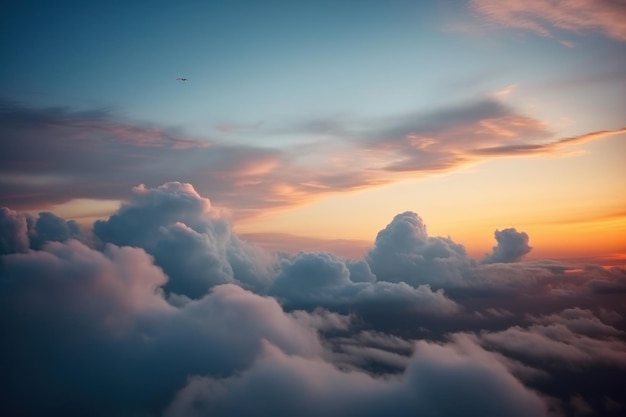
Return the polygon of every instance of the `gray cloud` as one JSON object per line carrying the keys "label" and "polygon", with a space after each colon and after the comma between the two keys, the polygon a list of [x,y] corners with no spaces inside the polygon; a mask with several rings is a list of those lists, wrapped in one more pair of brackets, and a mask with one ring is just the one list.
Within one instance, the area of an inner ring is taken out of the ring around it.
{"label": "gray cloud", "polygon": [[57,216],[50,212],[41,212],[37,218],[32,220],[32,225],[29,229],[30,246],[34,249],[42,247],[46,242],[57,241],[66,241],[70,239],[82,240],[86,240],[85,234],[80,225],[75,220],[66,220]]}
{"label": "gray cloud", "polygon": [[0,207],[0,255],[26,251],[29,247],[28,229],[26,216],[5,207]]}
{"label": "gray cloud", "polygon": [[440,416],[483,416],[487,415],[532,416],[548,415],[546,403],[536,394],[528,390],[488,353],[467,339],[458,338],[449,344],[442,346],[425,342],[417,342],[415,353],[402,377],[380,379],[361,372],[343,372],[322,361],[288,356],[270,344],[266,344],[263,356],[248,370],[241,375],[225,379],[195,378],[179,393],[165,416],[239,415],[310,416],[328,415],[378,416],[384,414],[399,416],[419,415]]}
{"label": "gray cloud", "polygon": [[366,259],[378,279],[393,282],[405,282],[412,285],[429,284],[439,288],[447,284],[462,281],[463,271],[470,267],[474,262],[467,255],[463,246],[454,242],[450,238],[434,237],[429,237],[426,230],[426,226],[417,213],[406,212],[398,215],[382,230],[377,235],[373,249],[368,252]]}
{"label": "gray cloud", "polygon": [[150,190],[143,186],[135,187],[130,201],[121,206],[119,210],[106,220],[98,220],[94,225],[94,233],[101,241],[115,244],[141,247],[155,257],[155,262],[170,276],[170,282],[165,286],[165,290],[196,298],[202,297],[213,285],[237,282],[245,286],[258,288],[264,286],[272,275],[272,259],[270,255],[242,241],[233,233],[229,218],[218,210],[213,209],[209,200],[200,196],[190,184],[171,182]]}
{"label": "gray cloud", "polygon": [[[66,243],[55,242],[45,245],[42,250],[4,256],[0,268],[0,320],[4,354],[0,358],[4,376],[11,384],[2,388],[3,403],[0,409],[11,415],[17,414],[40,415],[74,412],[96,415],[125,414],[160,410],[190,374],[230,374],[251,364],[260,351],[263,339],[269,341],[288,353],[306,357],[319,356],[323,351],[314,327],[299,318],[286,314],[274,299],[261,297],[234,285],[219,286],[200,300],[190,300],[177,308],[166,301],[160,288],[168,279],[142,249],[109,245],[102,252],[91,249],[79,242],[71,240]],[[38,401],[30,400],[34,392]]]}
{"label": "gray cloud", "polygon": [[75,239],[83,241],[88,240],[80,225],[76,221],[70,220],[68,221],[49,212],[42,212],[36,217],[26,214],[19,213],[4,207],[0,207],[0,254],[6,254],[22,252],[26,252],[29,248],[38,249],[42,247],[46,242],[59,241],[66,241],[70,239]]}
{"label": "gray cloud", "polygon": [[613,281],[598,279],[587,281],[587,285],[592,292],[598,294],[622,294],[626,293],[626,279],[622,279],[621,281]]}
{"label": "gray cloud", "polygon": [[494,234],[497,244],[493,249],[492,253],[486,256],[483,262],[486,263],[499,263],[516,262],[522,260],[524,256],[530,252],[533,248],[528,244],[529,238],[525,232],[518,232],[514,227],[501,230],[496,230]]}
{"label": "gray cloud", "polygon": [[484,332],[480,338],[486,346],[494,347],[508,353],[525,356],[535,359],[551,361],[558,364],[569,365],[582,365],[607,364],[624,368],[626,364],[626,345],[621,338],[624,332],[601,322],[590,311],[576,308],[565,310],[559,314],[530,318],[535,323],[526,328],[515,326],[504,331],[495,333]]}
{"label": "gray cloud", "polygon": [[604,323],[589,310],[573,307],[575,308],[566,309],[557,314],[553,314],[548,316],[532,317],[531,321],[542,325],[559,324],[565,325],[568,329],[574,333],[590,336],[603,337],[619,337],[626,333],[610,325]]}
{"label": "gray cloud", "polygon": [[[328,253],[301,253],[292,260],[281,260],[280,271],[269,289],[269,293],[277,297],[289,308],[310,308],[316,306],[345,309],[368,309],[383,305],[389,310],[401,310],[433,315],[447,315],[456,313],[459,309],[458,305],[446,297],[442,290],[434,291],[427,285],[413,287],[403,282],[398,283],[381,281],[373,281],[374,277],[364,261],[352,261],[346,266],[346,262]],[[355,280],[350,279],[353,272],[356,276]]]}

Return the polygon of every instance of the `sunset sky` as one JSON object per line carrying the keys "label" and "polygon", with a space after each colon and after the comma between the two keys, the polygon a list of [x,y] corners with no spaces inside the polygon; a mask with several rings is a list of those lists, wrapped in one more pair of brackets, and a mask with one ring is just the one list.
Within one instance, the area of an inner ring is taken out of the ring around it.
{"label": "sunset sky", "polygon": [[532,234],[535,256],[626,256],[626,163],[626,31],[620,2],[560,1],[468,1],[164,2],[10,2],[3,12],[0,79],[3,136],[0,187],[3,205],[32,212],[51,210],[76,219],[108,216],[137,184],[155,186],[170,180],[190,182],[216,205],[232,211],[240,233],[278,233],[325,239],[353,239],[371,243],[380,225],[400,210],[415,210],[428,222],[431,233],[458,238],[476,256],[490,250],[495,228],[518,227]]}
{"label": "sunset sky", "polygon": [[[10,352],[0,363],[12,380],[0,413],[93,415],[93,404],[103,404],[102,415],[199,416],[219,409],[227,415],[253,415],[254,403],[272,415],[345,415],[345,399],[372,398],[356,415],[379,415],[392,402],[400,415],[497,415],[544,416],[619,415],[626,406],[610,388],[626,384],[626,270],[626,2],[622,0],[567,0],[67,1],[7,0],[0,10],[0,324],[11,334]],[[498,402],[474,393],[472,406],[404,401],[430,371],[461,400],[473,384],[447,385],[458,374],[496,386]],[[253,388],[268,378],[284,389],[304,394],[274,409]],[[43,402],[31,404],[29,374]],[[169,368],[152,370],[151,360],[167,362]],[[49,338],[50,351],[33,341]],[[585,371],[602,378],[588,384]],[[325,381],[341,386],[325,392]],[[246,336],[230,334],[239,325]]]}

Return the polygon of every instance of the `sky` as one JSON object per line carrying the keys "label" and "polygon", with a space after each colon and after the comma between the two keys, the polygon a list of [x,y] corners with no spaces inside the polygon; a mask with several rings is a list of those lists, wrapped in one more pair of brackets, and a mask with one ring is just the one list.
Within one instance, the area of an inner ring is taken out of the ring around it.
{"label": "sky", "polygon": [[51,1],[7,0],[0,16],[0,332],[8,353],[1,356],[0,411],[8,415],[196,416],[209,415],[300,415],[551,416],[620,415],[626,407],[618,388],[626,384],[626,163],[626,3],[622,0],[543,0],[179,1]]}
{"label": "sky", "polygon": [[446,1],[240,2],[60,2],[10,1],[3,12],[0,81],[3,138],[0,183],[3,205],[35,213],[46,209],[87,222],[110,214],[137,184],[157,186],[167,181],[190,182],[217,205],[232,211],[239,231],[263,242],[272,234],[320,239],[372,241],[380,224],[401,209],[419,211],[434,232],[464,241],[472,254],[479,257],[491,249],[493,229],[516,226],[533,233],[537,256],[581,257],[591,255],[619,263],[626,251],[624,163],[626,117],[626,30],[623,23],[623,1],[566,1],[557,7],[546,1]]}

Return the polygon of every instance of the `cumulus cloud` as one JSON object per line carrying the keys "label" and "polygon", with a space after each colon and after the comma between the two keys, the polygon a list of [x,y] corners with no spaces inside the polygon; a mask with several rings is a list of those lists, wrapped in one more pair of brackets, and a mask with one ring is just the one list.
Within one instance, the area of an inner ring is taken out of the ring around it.
{"label": "cumulus cloud", "polygon": [[170,182],[156,188],[134,187],[130,201],[122,205],[119,210],[106,220],[97,220],[94,225],[94,235],[104,242],[122,245],[141,247],[154,256],[156,264],[162,268],[170,278],[164,290],[195,298],[201,297],[214,285],[237,282],[241,285],[258,288],[271,278],[271,256],[239,239],[232,231],[230,220],[222,211],[213,208],[208,198],[201,197],[190,183]]}
{"label": "cumulus cloud", "polygon": [[40,212],[37,218],[27,214],[18,213],[5,207],[0,207],[0,254],[6,254],[24,252],[30,248],[35,249],[41,248],[46,242],[59,241],[63,242],[72,239],[84,241],[87,239],[84,232],[79,224],[73,220],[66,220],[57,216],[50,212]]}
{"label": "cumulus cloud", "polygon": [[[364,261],[352,262],[346,266],[346,262],[328,253],[301,253],[291,260],[286,259],[281,262],[280,271],[269,289],[269,293],[277,297],[289,308],[311,308],[315,306],[344,309],[368,309],[383,305],[390,310],[403,310],[438,315],[447,315],[457,312],[459,308],[456,303],[445,296],[442,290],[434,291],[427,285],[411,286],[403,282],[372,281],[373,275]],[[350,278],[354,271],[356,277],[354,281]]]}
{"label": "cumulus cloud", "polygon": [[[3,387],[1,409],[10,415],[18,414],[39,415],[74,412],[97,415],[158,411],[183,384],[189,374],[230,374],[249,365],[259,353],[264,339],[288,353],[306,357],[319,356],[322,351],[316,328],[297,317],[285,313],[275,299],[261,297],[234,285],[217,286],[203,298],[175,307],[166,301],[160,288],[167,278],[142,249],[109,245],[101,252],[72,240],[65,243],[55,242],[45,245],[42,250],[4,256],[0,269],[0,320],[4,354],[0,359],[5,377],[12,383]],[[37,392],[37,401],[30,400],[33,392]]]}
{"label": "cumulus cloud", "polygon": [[29,218],[31,224],[29,230],[30,245],[32,249],[37,249],[43,246],[46,242],[59,241],[63,242],[70,239],[83,240],[87,239],[84,232],[79,224],[73,220],[66,220],[57,216],[50,212],[41,212],[36,219]]}
{"label": "cumulus cloud", "polygon": [[23,215],[5,207],[0,207],[0,255],[26,251],[29,247],[28,230],[26,217]]}
{"label": "cumulus cloud", "polygon": [[429,237],[426,230],[426,226],[419,215],[413,212],[405,212],[395,216],[393,220],[382,230],[378,232],[373,248],[366,254],[366,259],[372,270],[379,280],[383,280],[391,282],[405,282],[412,285],[429,284],[440,288],[444,284],[462,280],[462,272],[474,263],[468,256],[463,246],[454,242],[450,238],[434,237]]}
{"label": "cumulus cloud", "polygon": [[499,263],[516,262],[522,260],[524,256],[530,252],[533,248],[528,244],[529,238],[525,232],[518,232],[514,227],[501,230],[496,230],[494,234],[497,242],[497,246],[493,248],[492,253],[487,255],[483,262],[486,263]]}
{"label": "cumulus cloud", "polygon": [[626,41],[626,6],[623,2],[607,0],[565,0],[558,3],[544,0],[471,0],[469,4],[470,8],[491,22],[514,28],[529,30],[543,36],[553,36],[555,28],[577,32],[586,32],[593,31],[600,32],[619,41]]}

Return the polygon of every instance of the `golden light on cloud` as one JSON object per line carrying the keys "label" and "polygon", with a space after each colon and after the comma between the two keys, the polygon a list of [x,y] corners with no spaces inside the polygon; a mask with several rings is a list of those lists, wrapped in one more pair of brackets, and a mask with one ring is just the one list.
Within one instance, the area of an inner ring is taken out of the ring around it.
{"label": "golden light on cloud", "polygon": [[106,200],[84,199],[74,199],[65,203],[56,205],[50,208],[51,211],[58,215],[63,217],[77,220],[79,223],[90,224],[96,219],[108,217],[112,213],[119,208],[122,203],[120,200]]}

